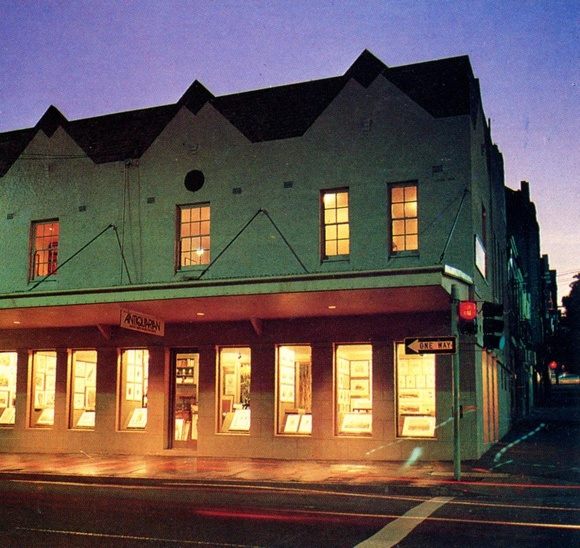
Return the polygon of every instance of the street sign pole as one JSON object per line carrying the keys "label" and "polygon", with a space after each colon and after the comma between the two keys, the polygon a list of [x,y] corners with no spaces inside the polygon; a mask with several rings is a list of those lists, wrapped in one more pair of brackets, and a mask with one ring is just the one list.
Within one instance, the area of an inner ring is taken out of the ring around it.
{"label": "street sign pole", "polygon": [[[460,345],[458,341],[456,353],[453,356],[453,377],[452,382],[453,404],[453,431],[454,453],[453,457],[454,467],[454,477],[458,482],[461,478],[461,460],[460,437],[460,366]],[[454,283],[451,287],[451,331],[453,336],[458,337],[458,323],[457,310],[459,300],[457,294],[457,288]]]}

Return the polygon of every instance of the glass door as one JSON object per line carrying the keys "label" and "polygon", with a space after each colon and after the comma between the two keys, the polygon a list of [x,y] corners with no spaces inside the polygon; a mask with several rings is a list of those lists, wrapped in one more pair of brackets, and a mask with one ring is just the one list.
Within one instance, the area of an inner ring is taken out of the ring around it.
{"label": "glass door", "polygon": [[170,427],[171,437],[171,446],[175,448],[187,448],[196,449],[198,434],[197,428],[198,408],[199,366],[199,353],[195,350],[187,350],[185,351],[173,351],[172,356],[172,375],[173,389],[171,421]]}

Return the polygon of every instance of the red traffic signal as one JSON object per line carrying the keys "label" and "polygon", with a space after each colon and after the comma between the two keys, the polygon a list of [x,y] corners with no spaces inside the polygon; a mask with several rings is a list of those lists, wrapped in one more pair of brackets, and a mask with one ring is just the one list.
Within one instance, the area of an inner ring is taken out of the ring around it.
{"label": "red traffic signal", "polygon": [[549,364],[550,369],[552,370],[556,370],[558,366],[557,362],[555,361],[551,361]]}
{"label": "red traffic signal", "polygon": [[458,308],[458,315],[461,320],[470,321],[477,319],[477,303],[473,301],[460,301]]}
{"label": "red traffic signal", "polygon": [[472,335],[477,333],[477,303],[473,301],[460,301],[458,304],[457,315],[458,313],[458,328],[461,333],[466,334],[470,334]]}

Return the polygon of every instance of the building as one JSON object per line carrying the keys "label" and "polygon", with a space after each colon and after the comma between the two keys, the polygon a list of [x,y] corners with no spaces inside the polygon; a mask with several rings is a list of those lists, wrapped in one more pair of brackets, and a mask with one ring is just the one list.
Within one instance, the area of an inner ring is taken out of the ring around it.
{"label": "building", "polygon": [[[0,451],[16,452],[184,453],[197,456],[388,460],[453,458],[452,354],[412,353],[404,339],[450,336],[454,329],[456,303],[451,298],[503,304],[506,281],[505,201],[502,157],[491,138],[476,79],[467,56],[390,68],[366,50],[342,76],[217,97],[196,81],[175,104],[72,121],[51,106],[35,127],[0,134],[0,423]],[[476,333],[460,335],[462,457],[476,458],[509,429],[512,388],[507,349],[486,348],[480,325]]]}
{"label": "building", "polygon": [[[512,260],[509,267],[510,327],[516,383],[520,388],[516,399],[523,405],[522,410],[524,415],[536,404],[542,402],[549,390],[550,380],[549,363],[555,359],[554,337],[559,323],[559,314],[557,306],[557,295],[556,272],[550,269],[547,255],[540,255],[540,228],[537,219],[535,203],[531,201],[529,181],[521,181],[519,191],[506,187],[507,231],[509,237]],[[516,262],[519,274],[514,273]]]}

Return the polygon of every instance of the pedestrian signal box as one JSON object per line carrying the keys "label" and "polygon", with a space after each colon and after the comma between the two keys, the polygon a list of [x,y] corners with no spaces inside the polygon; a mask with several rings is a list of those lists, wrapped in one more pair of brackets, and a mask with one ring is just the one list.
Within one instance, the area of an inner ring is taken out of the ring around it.
{"label": "pedestrian signal box", "polygon": [[467,334],[477,334],[477,303],[474,301],[460,301],[458,304],[458,329],[460,333]]}

